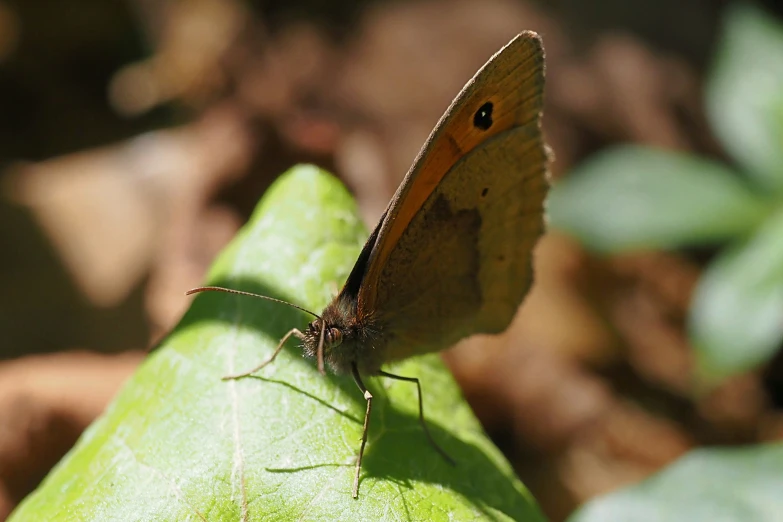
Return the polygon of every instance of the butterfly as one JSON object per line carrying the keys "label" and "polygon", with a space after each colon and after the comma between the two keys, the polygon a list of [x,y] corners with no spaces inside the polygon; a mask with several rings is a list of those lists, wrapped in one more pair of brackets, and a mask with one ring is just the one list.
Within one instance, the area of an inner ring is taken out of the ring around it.
{"label": "butterfly", "polygon": [[533,250],[544,229],[544,204],[548,189],[548,166],[552,156],[543,139],[541,126],[545,69],[543,44],[538,34],[529,31],[519,34],[487,61],[456,97],[433,130],[363,248],[341,291],[320,314],[265,296],[219,287],[201,287],[190,290],[188,294],[212,290],[255,296],[287,304],[311,314],[315,319],[302,331],[294,327],[281,340],[271,357],[251,370],[228,378],[248,377],[273,361],[291,336],[301,340],[304,354],[315,359],[322,375],[327,365],[337,374],[350,374],[367,402],[363,430],[354,476],[353,497],[358,497],[359,478],[370,423],[373,396],[364,383],[363,376],[381,376],[417,384],[420,422],[431,444],[450,462],[454,462],[434,440],[425,423],[420,379],[397,375],[382,370],[386,363],[425,353],[440,351],[475,333],[495,334],[505,331],[533,282]]}

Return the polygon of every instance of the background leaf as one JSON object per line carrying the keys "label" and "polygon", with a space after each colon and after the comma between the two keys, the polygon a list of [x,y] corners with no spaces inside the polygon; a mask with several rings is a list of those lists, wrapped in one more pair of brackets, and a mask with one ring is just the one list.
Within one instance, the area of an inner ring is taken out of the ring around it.
{"label": "background leaf", "polygon": [[698,353],[699,373],[708,381],[715,381],[725,376],[749,369],[769,359],[780,347],[783,336],[783,211],[771,217],[751,240],[724,253],[710,265],[701,278],[695,292],[691,308],[690,333]]}
{"label": "background leaf", "polygon": [[625,489],[590,502],[570,518],[568,522],[602,522],[613,521],[636,522],[694,522],[698,521],[721,522],[751,521],[758,522],[778,522],[783,508],[783,475],[780,471],[783,466],[783,444],[773,444],[737,449],[705,449],[693,451],[660,473],[636,486]]}
{"label": "background leaf", "polygon": [[749,192],[731,171],[720,164],[689,155],[637,146],[617,147],[593,156],[556,185],[550,197],[548,208],[553,225],[575,235],[592,249],[614,252],[644,248],[670,248],[690,244],[712,242],[748,232],[761,220],[767,211],[764,203]]}
{"label": "background leaf", "polygon": [[[221,294],[199,295],[178,326],[136,373],[108,409],[41,485],[17,510],[10,520],[337,520],[448,520],[487,519],[530,521],[544,520],[528,493],[484,434],[437,355],[408,360],[393,371],[422,378],[426,411],[434,436],[460,464],[452,468],[429,446],[418,423],[415,387],[408,383],[370,379],[368,385],[377,396],[358,500],[351,499],[352,476],[366,403],[350,378],[322,377],[293,345],[257,377],[225,382],[220,376],[250,368],[268,356],[280,337],[293,326],[303,327],[309,319],[298,311],[274,303]],[[247,226],[216,262],[209,278],[211,283],[275,296],[320,310],[351,268],[365,235],[353,203],[340,183],[312,167],[302,167],[285,176],[270,189]]]}
{"label": "background leaf", "polygon": [[725,15],[724,32],[717,50],[714,64],[706,85],[706,106],[713,128],[725,147],[756,181],[760,188],[773,190],[779,193],[783,188],[783,58],[783,25],[756,7],[741,2],[728,7]]}

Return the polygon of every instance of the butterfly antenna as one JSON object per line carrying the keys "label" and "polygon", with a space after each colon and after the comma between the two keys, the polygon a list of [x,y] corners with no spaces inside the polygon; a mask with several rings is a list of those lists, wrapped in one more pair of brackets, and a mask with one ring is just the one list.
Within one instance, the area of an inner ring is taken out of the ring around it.
{"label": "butterfly antenna", "polygon": [[[191,295],[204,292],[215,291],[252,297],[263,299],[270,301],[287,305],[307,313],[324,322],[318,314],[299,306],[286,301],[254,293],[227,288],[214,286],[204,286],[191,289],[186,292],[185,295]],[[319,355],[321,358],[318,362],[322,362],[322,354],[321,356],[323,337],[323,331],[321,337],[321,342],[319,345]]]}

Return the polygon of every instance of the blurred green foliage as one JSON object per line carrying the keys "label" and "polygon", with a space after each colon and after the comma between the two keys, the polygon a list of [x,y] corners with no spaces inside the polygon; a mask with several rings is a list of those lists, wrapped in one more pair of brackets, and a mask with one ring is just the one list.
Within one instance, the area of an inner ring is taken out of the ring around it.
{"label": "blurred green foliage", "polygon": [[780,521],[783,510],[783,497],[779,494],[783,487],[783,474],[779,471],[783,465],[783,445],[775,444],[744,448],[705,449],[693,451],[666,470],[636,486],[625,489],[590,502],[570,518],[568,522],[598,522],[621,521],[644,522],[736,522],[740,521],[767,522]]}
{"label": "blurred green foliage", "polygon": [[689,313],[689,333],[697,353],[699,383],[712,386],[728,376],[756,367],[774,355],[783,340],[783,25],[759,9],[747,4],[736,4],[727,8],[723,31],[706,87],[706,107],[712,128],[736,163],[737,169],[705,158],[639,146],[624,146],[608,149],[589,159],[555,187],[548,207],[553,225],[577,237],[591,249],[612,253],[643,249],[667,249],[708,244],[725,246],[703,273],[695,292]]}
{"label": "blurred green foliage", "polygon": [[[553,191],[550,207],[552,224],[576,236],[594,250],[613,253],[648,248],[668,249],[707,244],[724,246],[700,277],[689,311],[689,332],[697,354],[699,384],[713,385],[730,376],[768,361],[778,350],[783,339],[783,25],[749,4],[735,4],[727,9],[724,30],[706,86],[707,112],[714,130],[739,169],[691,155],[635,146],[618,147],[601,153],[584,163]],[[693,451],[671,466],[642,483],[593,500],[568,519],[572,522],[619,520],[648,521],[780,521],[782,444],[772,444],[743,448],[712,448]]]}

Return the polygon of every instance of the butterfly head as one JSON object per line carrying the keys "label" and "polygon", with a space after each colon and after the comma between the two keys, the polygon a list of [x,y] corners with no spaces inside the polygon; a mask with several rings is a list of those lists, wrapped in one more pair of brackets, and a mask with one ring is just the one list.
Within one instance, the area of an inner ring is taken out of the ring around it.
{"label": "butterfly head", "polygon": [[345,369],[337,362],[340,358],[338,349],[349,336],[350,338],[350,332],[345,329],[344,326],[327,317],[321,317],[310,322],[304,333],[303,340],[303,347],[306,356],[316,358],[318,362],[319,371],[324,372],[324,367],[326,362],[337,373],[344,373]]}
{"label": "butterfly head", "polygon": [[307,332],[305,334],[305,342],[315,343],[317,349],[317,344],[321,342],[320,339],[323,333],[323,348],[324,354],[331,353],[331,349],[339,347],[343,340],[343,333],[341,329],[334,325],[326,323],[323,319],[316,319],[308,324]]}
{"label": "butterfly head", "polygon": [[320,316],[311,322],[303,333],[303,350],[306,356],[318,359],[319,370],[327,364],[336,374],[350,374],[354,364],[365,373],[374,373],[381,363],[374,361],[375,357],[368,357],[372,351],[375,335],[372,321],[359,312],[354,303],[339,295],[331,304],[324,309]]}

